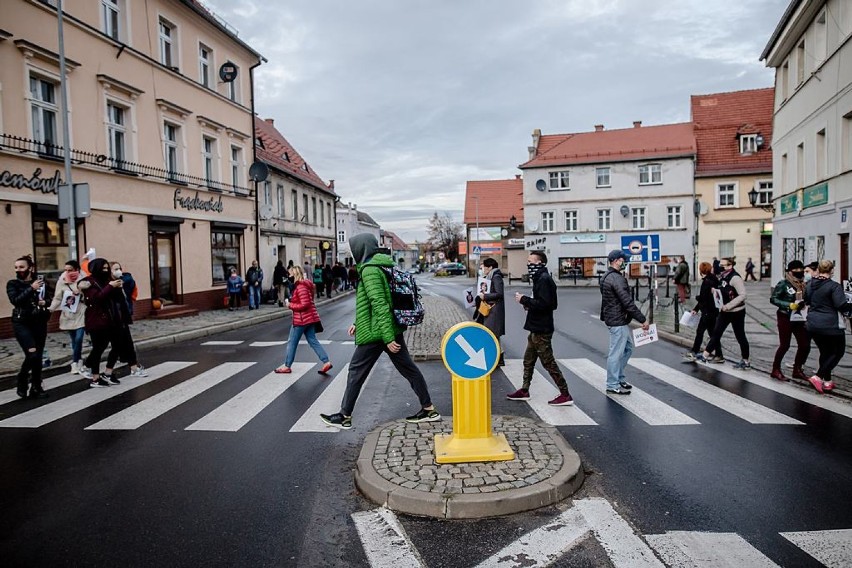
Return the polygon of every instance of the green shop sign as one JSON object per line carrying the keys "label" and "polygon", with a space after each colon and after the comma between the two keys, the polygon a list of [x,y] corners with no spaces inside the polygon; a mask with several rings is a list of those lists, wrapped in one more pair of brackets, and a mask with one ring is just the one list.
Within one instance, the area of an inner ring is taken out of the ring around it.
{"label": "green shop sign", "polygon": [[814,207],[827,204],[829,200],[828,183],[820,183],[803,190],[803,209]]}
{"label": "green shop sign", "polygon": [[784,197],[779,200],[780,204],[780,214],[783,215],[791,213],[798,211],[799,207],[799,201],[797,192]]}

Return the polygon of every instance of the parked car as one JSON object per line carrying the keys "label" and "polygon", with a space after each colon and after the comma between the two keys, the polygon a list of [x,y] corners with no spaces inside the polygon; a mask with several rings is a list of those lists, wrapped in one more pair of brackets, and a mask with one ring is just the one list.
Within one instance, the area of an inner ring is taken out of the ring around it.
{"label": "parked car", "polygon": [[438,272],[443,272],[449,275],[467,275],[467,270],[464,264],[460,263],[448,262],[450,263],[445,263],[438,268]]}

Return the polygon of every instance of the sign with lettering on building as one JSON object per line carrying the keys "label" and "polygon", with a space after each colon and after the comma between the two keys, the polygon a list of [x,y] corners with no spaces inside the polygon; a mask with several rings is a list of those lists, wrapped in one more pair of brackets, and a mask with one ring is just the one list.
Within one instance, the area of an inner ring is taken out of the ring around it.
{"label": "sign with lettering on building", "polygon": [[784,197],[779,200],[780,208],[780,214],[782,215],[792,213],[798,211],[799,207],[799,201],[797,192]]}
{"label": "sign with lettering on building", "polygon": [[827,204],[829,200],[829,189],[827,183],[824,182],[807,188],[803,190],[802,208],[805,209]]}
{"label": "sign with lettering on building", "polygon": [[560,235],[560,244],[581,243],[601,243],[606,242],[606,236],[602,233],[578,233],[576,234]]}
{"label": "sign with lettering on building", "polygon": [[204,199],[199,196],[198,190],[193,197],[183,197],[181,188],[175,188],[173,200],[174,209],[182,208],[191,211],[195,210],[210,211],[222,213],[224,209],[221,195]]}
{"label": "sign with lettering on building", "polygon": [[57,194],[57,188],[62,182],[60,170],[56,170],[51,178],[42,177],[42,168],[36,168],[31,176],[27,177],[23,174],[10,172],[9,170],[0,171],[0,187],[8,187],[18,189],[29,189],[32,191],[39,191],[44,194],[52,193]]}
{"label": "sign with lettering on building", "polygon": [[547,242],[547,237],[540,237],[532,239],[528,239],[525,244],[525,250],[545,250]]}

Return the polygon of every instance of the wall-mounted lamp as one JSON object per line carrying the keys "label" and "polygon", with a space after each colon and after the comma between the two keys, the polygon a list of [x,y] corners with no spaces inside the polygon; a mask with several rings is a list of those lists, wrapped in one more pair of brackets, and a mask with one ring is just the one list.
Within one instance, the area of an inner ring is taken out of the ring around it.
{"label": "wall-mounted lamp", "polygon": [[764,138],[762,134],[758,134],[755,138],[756,147],[759,148],[763,147],[764,142]]}
{"label": "wall-mounted lamp", "polygon": [[749,204],[753,207],[759,207],[765,211],[770,212],[774,214],[774,203],[771,202],[767,204],[763,203],[759,205],[758,200],[759,193],[754,186],[748,193]]}
{"label": "wall-mounted lamp", "polygon": [[509,220],[509,228],[514,231],[517,227],[517,221],[516,216],[512,215]]}
{"label": "wall-mounted lamp", "polygon": [[124,219],[123,218],[123,214],[120,214],[118,217],[118,219],[119,223],[123,223]]}
{"label": "wall-mounted lamp", "polygon": [[196,222],[192,222],[192,228],[195,229],[196,227]]}
{"label": "wall-mounted lamp", "polygon": [[10,203],[6,203],[5,206],[5,210],[6,214],[11,214],[12,212],[12,206]]}

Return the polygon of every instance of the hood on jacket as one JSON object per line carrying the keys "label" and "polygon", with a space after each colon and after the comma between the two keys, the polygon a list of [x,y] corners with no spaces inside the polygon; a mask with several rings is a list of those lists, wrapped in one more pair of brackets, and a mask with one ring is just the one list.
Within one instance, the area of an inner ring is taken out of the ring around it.
{"label": "hood on jacket", "polygon": [[108,282],[113,278],[110,272],[106,272],[102,271],[105,267],[109,268],[109,262],[103,258],[96,258],[90,262],[88,268],[91,278],[95,280],[102,285]]}
{"label": "hood on jacket", "polygon": [[349,241],[350,250],[354,259],[357,264],[361,264],[371,259],[379,250],[378,242],[374,234],[368,233],[362,233],[352,237]]}
{"label": "hood on jacket", "polygon": [[813,278],[809,281],[809,285],[811,288],[811,290],[815,291],[833,281],[834,280],[823,278]]}
{"label": "hood on jacket", "polygon": [[306,279],[308,278],[304,278],[296,282],[296,286],[304,286],[308,288],[312,296],[315,291],[316,287],[312,280]]}

